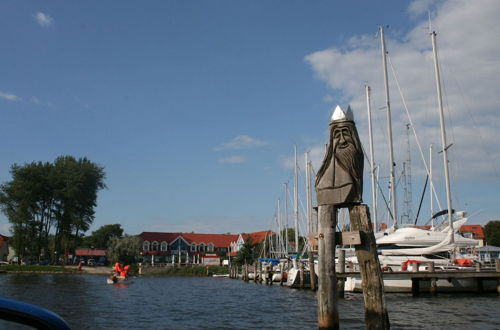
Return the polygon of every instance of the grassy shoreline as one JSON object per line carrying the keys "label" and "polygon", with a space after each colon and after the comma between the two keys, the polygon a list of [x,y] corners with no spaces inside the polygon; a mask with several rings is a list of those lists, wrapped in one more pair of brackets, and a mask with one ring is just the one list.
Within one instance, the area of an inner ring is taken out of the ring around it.
{"label": "grassy shoreline", "polygon": [[10,273],[63,273],[67,274],[76,273],[79,271],[75,268],[70,268],[62,266],[43,265],[19,265],[14,264],[10,265],[3,265],[0,267],[0,271]]}
{"label": "grassy shoreline", "polygon": [[[84,266],[80,272],[76,266],[28,265],[21,265],[13,264],[11,265],[4,265],[0,266],[0,272],[9,273],[29,273],[52,274],[84,274],[107,275],[112,272],[112,267],[92,267]],[[228,274],[229,271],[227,267],[217,266],[199,266],[177,267],[150,267],[146,266],[141,268],[141,276],[211,276],[215,274]],[[138,266],[132,265],[130,274],[135,275],[139,274]]]}

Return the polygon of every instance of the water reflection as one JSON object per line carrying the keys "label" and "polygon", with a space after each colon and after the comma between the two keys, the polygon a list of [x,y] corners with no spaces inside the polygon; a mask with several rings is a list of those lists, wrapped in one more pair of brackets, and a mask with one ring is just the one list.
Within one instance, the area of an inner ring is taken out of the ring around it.
{"label": "water reflection", "polygon": [[[316,294],[310,291],[289,289],[276,286],[269,286],[222,278],[150,277],[138,278],[131,284],[107,285],[105,276],[88,275],[4,274],[0,278],[3,283],[0,287],[0,296],[26,301],[54,311],[64,317],[74,329],[109,329],[113,328],[150,329],[248,329],[255,328],[278,329],[316,329]],[[496,316],[500,304],[496,296],[446,296],[413,298],[408,295],[386,295],[392,329],[406,328],[437,329],[456,327],[471,329],[494,329],[498,327]],[[348,295],[338,303],[342,329],[364,329],[362,294]],[[0,328],[12,329],[0,322]]]}

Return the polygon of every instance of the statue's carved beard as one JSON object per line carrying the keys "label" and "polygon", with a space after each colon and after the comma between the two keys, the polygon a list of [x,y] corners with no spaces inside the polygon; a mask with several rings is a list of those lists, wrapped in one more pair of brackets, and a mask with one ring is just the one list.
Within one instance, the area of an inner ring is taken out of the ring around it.
{"label": "statue's carved beard", "polygon": [[353,181],[357,184],[359,179],[357,173],[360,167],[360,157],[358,157],[358,151],[353,143],[348,143],[346,147],[341,148],[337,147],[334,154],[337,161],[340,167],[350,175]]}

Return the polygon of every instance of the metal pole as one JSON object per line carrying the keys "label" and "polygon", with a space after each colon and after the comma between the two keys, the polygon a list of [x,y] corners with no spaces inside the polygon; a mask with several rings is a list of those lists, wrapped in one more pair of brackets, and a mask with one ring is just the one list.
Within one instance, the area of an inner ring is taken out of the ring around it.
{"label": "metal pole", "polygon": [[432,152],[433,146],[431,142],[429,149],[429,171],[430,191],[430,210],[432,222],[432,226],[433,230],[435,226],[433,215],[433,190],[432,171],[432,159],[433,157]]}
{"label": "metal pole", "polygon": [[294,215],[295,237],[295,251],[298,255],[299,249],[299,244],[298,221],[299,217],[298,196],[298,175],[297,154],[297,148],[295,144],[294,146]]}
{"label": "metal pole", "polygon": [[393,147],[392,125],[391,116],[390,102],[389,95],[388,76],[387,71],[387,55],[384,36],[384,28],[380,26],[379,30],[380,30],[382,50],[383,56],[384,80],[385,86],[385,94],[387,113],[387,125],[389,141],[390,181],[391,205],[391,209],[394,223],[392,228],[397,229],[397,209],[396,196],[395,173],[395,167]]}
{"label": "metal pole", "polygon": [[372,128],[371,107],[371,96],[370,94],[371,90],[369,86],[365,85],[367,105],[368,117],[369,142],[370,154],[371,177],[372,193],[372,203],[373,225],[373,229],[375,233],[377,230],[377,189],[375,176],[375,172],[376,168],[374,159],[373,136]]}
{"label": "metal pole", "polygon": [[[442,148],[443,156],[446,190],[448,213],[448,217],[450,229],[453,233],[452,207],[450,185],[448,163],[448,158],[447,153],[448,145],[447,147],[446,137],[443,108],[441,90],[440,76],[438,60],[437,55],[436,32],[432,31],[431,35],[433,50],[435,70],[436,85],[438,98],[441,135]],[[455,242],[454,241],[454,234],[451,235],[451,243]]]}

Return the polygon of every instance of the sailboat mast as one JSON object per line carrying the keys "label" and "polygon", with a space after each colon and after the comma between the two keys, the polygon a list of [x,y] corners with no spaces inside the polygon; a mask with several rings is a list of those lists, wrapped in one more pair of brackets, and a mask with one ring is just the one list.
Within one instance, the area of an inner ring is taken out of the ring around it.
{"label": "sailboat mast", "polygon": [[309,234],[310,234],[314,231],[312,221],[313,223],[312,216],[312,198],[311,177],[311,165],[309,161],[308,155],[307,151],[305,154],[306,172],[306,180],[307,202],[307,221]]}
{"label": "sailboat mast", "polygon": [[377,211],[377,202],[376,187],[375,168],[376,168],[374,159],[373,136],[372,128],[371,107],[371,90],[369,86],[365,84],[367,106],[368,116],[369,143],[370,153],[370,165],[372,193],[372,201],[373,229],[375,233],[377,230],[377,218],[378,220]]}
{"label": "sailboat mast", "polygon": [[[452,207],[449,174],[448,158],[447,151],[448,147],[447,145],[445,128],[443,107],[441,89],[440,74],[437,53],[436,37],[436,33],[434,30],[431,35],[433,50],[434,60],[435,74],[437,93],[438,99],[439,111],[441,134],[442,149],[443,155],[444,169],[446,189],[447,204],[448,210],[448,217],[450,229],[453,233]],[[451,242],[454,243],[454,235],[451,235],[452,239]]]}
{"label": "sailboat mast", "polygon": [[387,64],[387,55],[385,43],[384,33],[384,29],[382,26],[378,29],[380,30],[381,42],[383,57],[384,80],[385,90],[385,94],[387,113],[387,126],[389,141],[389,158],[390,166],[389,164],[390,174],[390,183],[389,181],[391,200],[391,210],[393,218],[393,228],[396,229],[397,227],[397,211],[396,196],[395,173],[395,167],[393,147],[392,125],[390,104],[389,91],[388,81]]}
{"label": "sailboat mast", "polygon": [[432,171],[432,160],[433,156],[432,154],[433,150],[433,146],[431,142],[429,149],[429,171],[430,191],[430,210],[432,222],[432,228],[436,227],[435,226],[433,215],[434,215],[433,204],[433,190]]}
{"label": "sailboat mast", "polygon": [[298,198],[298,174],[297,153],[297,148],[295,144],[294,146],[294,216],[295,238],[295,252],[298,253],[299,251],[299,243],[298,222],[299,217]]}
{"label": "sailboat mast", "polygon": [[286,255],[288,255],[288,246],[289,242],[288,231],[288,183],[286,183],[284,184],[285,192],[285,247]]}
{"label": "sailboat mast", "polygon": [[281,216],[280,199],[278,199],[277,209],[277,213],[278,231],[277,235],[275,235],[276,239],[276,256],[282,255],[281,254],[281,234],[280,236],[281,230]]}

